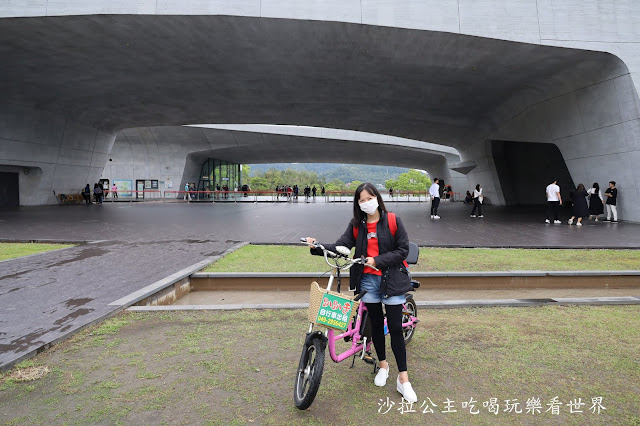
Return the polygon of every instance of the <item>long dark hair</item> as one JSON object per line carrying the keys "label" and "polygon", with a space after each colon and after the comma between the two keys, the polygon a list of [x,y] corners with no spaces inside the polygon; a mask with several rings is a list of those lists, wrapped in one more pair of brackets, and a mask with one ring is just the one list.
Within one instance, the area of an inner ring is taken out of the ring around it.
{"label": "long dark hair", "polygon": [[596,181],[594,184],[593,182],[593,187],[596,191],[596,192],[600,190],[599,184]]}
{"label": "long dark hair", "polygon": [[476,186],[476,191],[480,191],[480,186],[478,183]]}
{"label": "long dark hair", "polygon": [[583,184],[581,183],[580,183],[577,188],[576,192],[580,192],[585,191],[585,188]]}
{"label": "long dark hair", "polygon": [[365,190],[377,198],[379,206],[378,205],[378,210],[381,214],[386,211],[386,209],[380,193],[377,189],[373,184],[366,182],[368,183],[363,183],[358,186],[355,192],[354,197],[353,214],[354,212],[354,224],[359,224],[362,220],[366,218],[366,214],[360,209],[359,204],[359,200],[361,193]]}

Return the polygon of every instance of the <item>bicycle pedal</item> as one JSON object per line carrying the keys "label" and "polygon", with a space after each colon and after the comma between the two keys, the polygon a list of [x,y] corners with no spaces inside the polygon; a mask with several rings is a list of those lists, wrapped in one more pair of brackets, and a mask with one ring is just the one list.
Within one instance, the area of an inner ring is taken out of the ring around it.
{"label": "bicycle pedal", "polygon": [[369,355],[365,355],[363,358],[363,359],[366,363],[376,365],[377,363],[377,361],[373,356]]}

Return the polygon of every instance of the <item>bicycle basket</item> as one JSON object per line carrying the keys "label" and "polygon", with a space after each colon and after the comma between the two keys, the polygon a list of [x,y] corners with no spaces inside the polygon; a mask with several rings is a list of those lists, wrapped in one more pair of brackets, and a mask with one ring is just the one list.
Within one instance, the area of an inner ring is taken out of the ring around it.
{"label": "bicycle basket", "polygon": [[[349,322],[357,313],[360,301],[354,301],[352,297],[337,292],[321,289],[317,282],[311,282],[310,299],[308,313],[308,317],[309,321],[323,327],[342,331],[346,330]],[[351,307],[350,312],[346,308],[345,303],[349,303]]]}

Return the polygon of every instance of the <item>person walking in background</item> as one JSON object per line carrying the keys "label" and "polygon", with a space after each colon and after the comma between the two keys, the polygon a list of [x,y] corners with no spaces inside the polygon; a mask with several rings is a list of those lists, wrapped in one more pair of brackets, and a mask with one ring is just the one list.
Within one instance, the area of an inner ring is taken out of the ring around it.
{"label": "person walking in background", "polygon": [[315,185],[314,185],[312,189],[312,194],[314,201],[316,197],[317,189]]}
{"label": "person walking in background", "polygon": [[391,199],[393,200],[393,187],[390,187],[389,190],[389,194]]}
{"label": "person walking in background", "polygon": [[112,195],[112,199],[114,199],[118,198],[118,194],[117,191],[118,189],[115,183],[112,186],[111,191]]}
{"label": "person walking in background", "polygon": [[321,188],[321,195],[324,196],[325,196],[325,188],[323,185]]}
{"label": "person walking in background", "polygon": [[575,218],[577,218],[576,226],[582,226],[582,218],[588,216],[589,211],[586,198],[588,194],[583,184],[581,182],[577,188],[576,192],[574,193],[573,206],[573,215],[568,221],[569,225],[573,224]]}
{"label": "person walking in background", "polygon": [[[607,221],[611,220],[613,223],[617,223],[618,218],[617,213],[617,188],[615,187],[616,183],[615,181],[609,181],[609,188],[606,190],[604,195],[607,197],[606,204],[607,215],[606,219]],[[610,219],[613,213],[613,220]]]}
{"label": "person walking in background", "polygon": [[604,212],[603,198],[600,189],[599,184],[596,182],[587,192],[589,195],[589,218],[595,215],[595,221],[599,221],[598,216],[603,214]]}
{"label": "person walking in background", "polygon": [[554,224],[560,224],[561,222],[559,219],[559,208],[562,204],[562,200],[559,187],[557,184],[557,179],[554,179],[546,188],[547,207],[546,212],[546,216],[545,223],[550,223],[551,214],[554,219]]}
{"label": "person walking in background", "polygon": [[437,212],[440,201],[440,192],[439,179],[435,177],[433,183],[429,189],[429,193],[431,197],[431,209],[430,211],[432,219],[439,219],[438,212]]}
{"label": "person walking in background", "polygon": [[184,200],[189,202],[191,201],[190,194],[190,188],[189,183],[185,183],[185,185],[184,192],[185,190]]}
{"label": "person walking in background", "polygon": [[474,206],[471,212],[471,217],[476,217],[476,208],[478,213],[478,217],[483,217],[482,212],[482,208],[481,208],[483,200],[482,190],[481,185],[477,184],[474,191],[473,196]]}

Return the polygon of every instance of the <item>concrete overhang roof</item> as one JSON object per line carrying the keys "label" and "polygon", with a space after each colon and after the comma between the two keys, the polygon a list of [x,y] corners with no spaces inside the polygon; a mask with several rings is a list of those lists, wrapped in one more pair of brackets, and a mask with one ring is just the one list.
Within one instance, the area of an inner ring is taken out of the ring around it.
{"label": "concrete overhang roof", "polygon": [[497,126],[534,103],[628,72],[622,62],[611,54],[520,43],[457,34],[333,22],[222,16],[93,15],[52,17],[10,18],[0,19],[0,91],[3,95],[3,109],[18,105],[59,113],[70,119],[108,131],[145,126],[179,125],[197,123],[246,123],[289,124],[355,130],[432,142],[461,148],[492,132]]}
{"label": "concrete overhang roof", "polygon": [[189,156],[193,161],[200,162],[208,158],[248,164],[293,162],[304,163],[345,163],[395,166],[430,170],[436,167],[444,167],[449,162],[459,161],[459,157],[451,147],[444,147],[440,150],[433,144],[394,138],[393,143],[388,143],[388,138],[384,138],[379,135],[369,135],[324,128],[330,135],[320,136],[320,129],[313,129],[314,137],[308,134],[309,129],[297,133],[306,133],[306,135],[297,134],[293,129],[287,129],[288,134],[279,133],[276,126],[265,128],[261,126],[235,126],[227,128],[214,128],[195,126],[160,126],[143,128],[125,129],[119,136],[134,144],[148,144],[163,152],[180,151],[187,147],[190,151]]}

